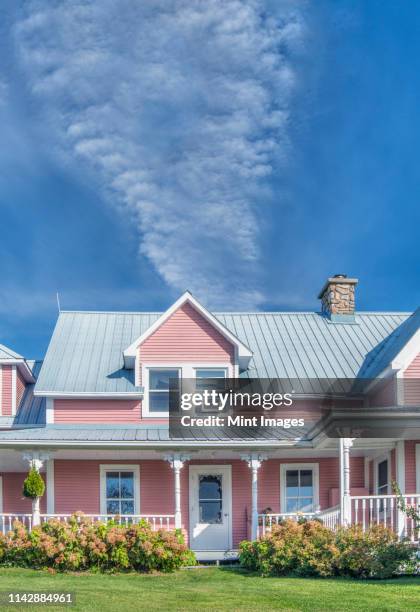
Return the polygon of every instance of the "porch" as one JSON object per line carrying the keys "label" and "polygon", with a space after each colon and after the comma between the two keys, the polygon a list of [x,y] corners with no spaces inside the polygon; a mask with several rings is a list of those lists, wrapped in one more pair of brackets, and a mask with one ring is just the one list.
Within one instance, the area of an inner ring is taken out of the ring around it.
{"label": "porch", "polygon": [[[214,449],[192,450],[185,454],[179,451],[145,450],[74,450],[34,451],[0,450],[0,530],[10,530],[16,518],[29,527],[53,517],[66,522],[74,512],[81,512],[95,520],[116,520],[122,523],[147,521],[153,529],[181,529],[191,548],[198,553],[199,558],[221,558],[237,550],[240,540],[261,537],[283,518],[316,517],[333,530],[342,525],[358,523],[365,529],[372,524],[385,524],[401,536],[417,541],[416,525],[399,510],[390,486],[393,479],[398,482],[408,506],[420,507],[420,493],[411,485],[415,481],[416,441],[353,441],[344,439],[327,441],[323,448],[298,448],[268,449],[264,452],[245,452],[234,449]],[[30,501],[22,498],[22,484],[28,470],[28,462],[37,467],[44,477],[46,490],[39,512],[33,514]]]}

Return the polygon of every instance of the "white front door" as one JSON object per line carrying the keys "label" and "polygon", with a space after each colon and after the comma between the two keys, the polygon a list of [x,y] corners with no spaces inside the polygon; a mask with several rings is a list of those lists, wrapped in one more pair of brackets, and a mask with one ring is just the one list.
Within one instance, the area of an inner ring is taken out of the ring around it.
{"label": "white front door", "polygon": [[190,545],[193,550],[200,551],[225,551],[232,548],[232,506],[231,483],[231,466],[210,465],[206,466],[189,466],[189,495],[190,517]]}

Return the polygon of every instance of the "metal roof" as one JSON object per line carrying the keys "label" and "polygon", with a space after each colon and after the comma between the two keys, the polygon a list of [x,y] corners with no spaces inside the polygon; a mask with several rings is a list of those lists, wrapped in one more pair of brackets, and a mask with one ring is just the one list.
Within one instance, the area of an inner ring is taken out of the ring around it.
{"label": "metal roof", "polygon": [[240,434],[233,439],[226,437],[221,437],[219,432],[212,438],[209,429],[190,428],[190,435],[184,434],[182,438],[170,438],[168,426],[129,426],[125,425],[117,426],[91,425],[47,425],[43,427],[35,427],[0,431],[0,444],[4,445],[9,441],[25,441],[35,443],[49,443],[84,442],[88,443],[129,442],[150,442],[154,443],[165,442],[179,446],[193,442],[202,442],[208,445],[234,445],[245,441],[249,444],[263,442],[276,442],[291,443],[307,439],[308,432],[312,429],[312,424],[300,429],[302,435],[298,440],[290,430],[281,430],[275,427],[266,429],[258,438],[250,438],[249,430],[244,427],[242,437],[240,428],[236,431]]}
{"label": "metal roof", "polygon": [[2,344],[0,344],[0,360],[4,360],[8,359],[13,360],[20,359],[18,360],[23,359],[23,357],[11,349]]}
{"label": "metal roof", "polygon": [[[317,378],[351,378],[362,375],[368,377],[381,366],[392,353],[391,347],[398,345],[397,338],[403,339],[420,326],[420,314],[384,312],[360,312],[356,314],[355,323],[344,323],[332,322],[320,314],[312,312],[256,312],[250,313],[214,313],[217,318],[253,352],[248,371],[242,375],[258,378],[285,378],[294,379]],[[58,319],[35,389],[37,393],[132,393],[139,390],[134,384],[134,371],[124,369],[123,352],[136,338],[142,335],[162,313],[88,312],[61,312]]]}

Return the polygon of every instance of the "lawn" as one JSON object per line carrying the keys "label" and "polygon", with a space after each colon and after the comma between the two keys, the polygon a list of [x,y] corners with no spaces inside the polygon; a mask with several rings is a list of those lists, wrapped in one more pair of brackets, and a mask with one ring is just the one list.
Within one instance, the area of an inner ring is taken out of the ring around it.
{"label": "lawn", "polygon": [[[211,567],[179,571],[173,574],[156,575],[121,574],[117,575],[75,574],[51,574],[30,570],[0,569],[0,591],[70,591],[76,594],[76,604],[72,606],[44,606],[44,610],[101,611],[161,610],[167,611],[196,610],[231,611],[253,610],[300,610],[304,611],[347,610],[389,610],[395,611],[420,610],[420,578],[404,578],[380,582],[363,582],[341,579],[325,579],[262,578],[236,569]],[[11,610],[35,609],[31,606],[1,606],[2,611]]]}

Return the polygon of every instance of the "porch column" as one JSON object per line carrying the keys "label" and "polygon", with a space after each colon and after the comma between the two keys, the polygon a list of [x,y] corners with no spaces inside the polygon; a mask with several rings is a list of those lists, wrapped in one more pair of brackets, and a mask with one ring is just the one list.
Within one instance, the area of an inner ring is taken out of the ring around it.
{"label": "porch column", "polygon": [[[41,468],[43,467],[45,461],[49,460],[50,454],[46,453],[34,452],[23,453],[23,459],[28,461],[30,468],[34,468],[39,474]],[[40,524],[40,497],[34,499],[32,505],[32,525],[35,526]]]}
{"label": "porch column", "polygon": [[174,453],[173,455],[169,455],[165,456],[165,460],[169,462],[174,472],[174,484],[175,506],[175,529],[181,529],[182,525],[181,502],[181,490],[180,473],[184,463],[191,458],[187,455],[183,455],[179,453]]}
{"label": "porch column", "polygon": [[251,469],[252,477],[252,511],[251,534],[251,539],[254,540],[258,538],[258,471],[263,461],[267,459],[266,455],[252,453],[252,454],[242,456],[242,459],[247,462]]}
{"label": "porch column", "polygon": [[350,486],[350,449],[353,444],[354,438],[340,438],[340,521],[342,526],[351,525],[351,509]]}
{"label": "porch column", "polygon": [[[396,467],[396,481],[402,495],[406,494],[405,493],[405,440],[401,440],[396,443],[395,453]],[[404,512],[397,507],[397,522],[396,527],[397,529],[397,533],[400,538],[403,538],[405,534],[406,520],[406,516]]]}

